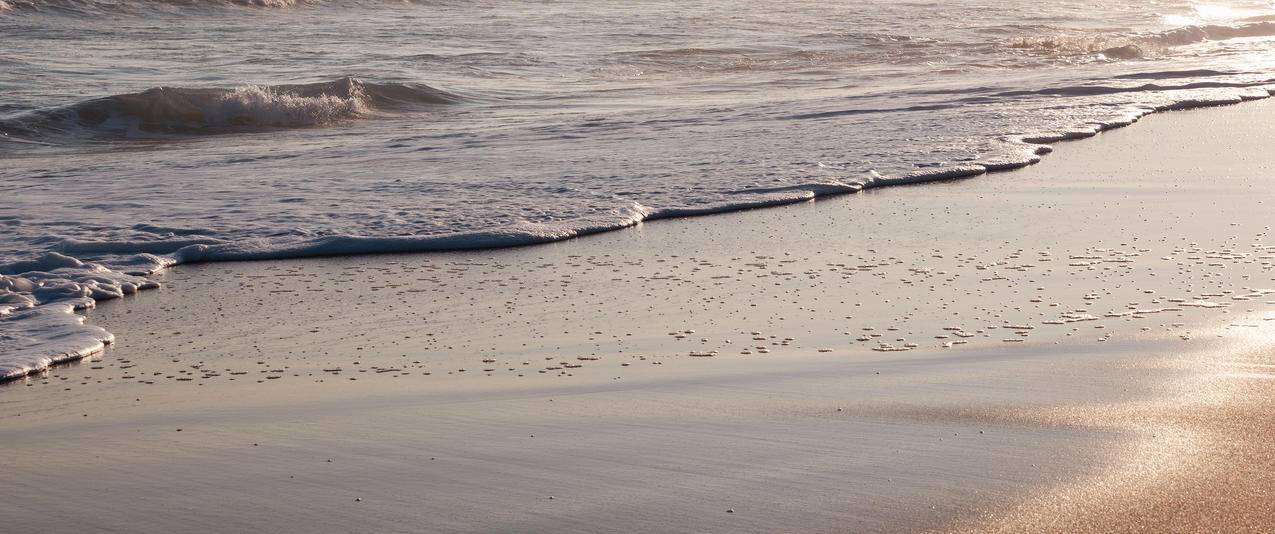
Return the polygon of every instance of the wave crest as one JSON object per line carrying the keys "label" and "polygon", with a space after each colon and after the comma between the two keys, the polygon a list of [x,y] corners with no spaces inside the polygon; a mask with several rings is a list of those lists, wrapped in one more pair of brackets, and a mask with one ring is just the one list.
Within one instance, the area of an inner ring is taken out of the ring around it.
{"label": "wave crest", "polygon": [[1212,41],[1218,41],[1250,37],[1264,37],[1275,36],[1275,22],[1264,20],[1235,26],[1217,25],[1187,26],[1156,33],[1129,35],[1092,34],[1021,38],[1011,41],[1009,47],[1054,56],[1100,55],[1108,59],[1135,59],[1157,55],[1170,48]]}
{"label": "wave crest", "polygon": [[374,112],[460,102],[462,97],[421,84],[371,83],[348,77],[329,82],[294,85],[247,85],[229,89],[159,87],[140,92],[108,96],[61,107],[30,112],[8,119],[0,119],[0,132],[36,141],[64,136],[77,137],[87,135],[91,137],[139,134],[174,134],[225,133],[235,131],[320,126],[367,116]]}

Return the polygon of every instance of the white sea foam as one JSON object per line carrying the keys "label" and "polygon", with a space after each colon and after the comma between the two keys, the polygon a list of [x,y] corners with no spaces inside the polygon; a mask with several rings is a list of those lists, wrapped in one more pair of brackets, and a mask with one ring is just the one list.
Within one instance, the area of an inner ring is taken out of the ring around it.
{"label": "white sea foam", "polygon": [[213,107],[204,114],[204,124],[212,126],[262,126],[285,127],[320,125],[363,114],[369,111],[359,94],[344,98],[327,94],[314,97],[304,97],[257,85],[239,87],[217,98]]}
{"label": "white sea foam", "polygon": [[0,380],[13,379],[43,370],[53,365],[79,360],[99,353],[114,340],[113,335],[99,327],[84,324],[85,318],[75,313],[76,308],[72,304],[52,303],[37,308],[25,309],[0,315],[0,354],[5,354],[0,360]]}
{"label": "white sea foam", "polygon": [[93,307],[97,301],[118,298],[158,286],[155,281],[111,270],[98,264],[88,263],[58,253],[49,253],[39,258],[0,266],[0,380],[14,378],[45,369],[51,365],[81,359],[100,352],[114,339],[113,335],[99,327],[84,324],[85,318],[74,311]]}

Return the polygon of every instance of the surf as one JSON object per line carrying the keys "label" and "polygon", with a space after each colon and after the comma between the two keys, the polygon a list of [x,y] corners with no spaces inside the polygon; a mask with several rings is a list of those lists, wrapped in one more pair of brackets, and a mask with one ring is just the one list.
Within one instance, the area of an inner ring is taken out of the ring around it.
{"label": "surf", "polygon": [[231,88],[157,87],[140,92],[112,95],[52,108],[32,111],[0,119],[0,134],[33,141],[54,141],[81,138],[132,138],[168,134],[189,136],[325,126],[370,117],[376,113],[454,104],[464,101],[462,97],[424,84],[367,82],[351,77],[343,77],[329,82],[281,85],[242,85]]}

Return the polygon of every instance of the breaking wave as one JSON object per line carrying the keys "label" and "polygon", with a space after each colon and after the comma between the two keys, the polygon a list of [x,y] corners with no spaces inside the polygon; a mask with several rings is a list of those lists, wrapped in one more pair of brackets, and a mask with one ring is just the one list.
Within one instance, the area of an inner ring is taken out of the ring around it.
{"label": "breaking wave", "polygon": [[314,127],[367,116],[374,112],[455,103],[463,100],[459,96],[421,84],[373,83],[347,77],[329,82],[294,85],[247,85],[229,89],[157,87],[141,92],[101,97],[66,106],[24,113],[10,118],[0,118],[0,133],[35,141],[61,137],[143,136],[147,134],[213,134],[252,130]]}

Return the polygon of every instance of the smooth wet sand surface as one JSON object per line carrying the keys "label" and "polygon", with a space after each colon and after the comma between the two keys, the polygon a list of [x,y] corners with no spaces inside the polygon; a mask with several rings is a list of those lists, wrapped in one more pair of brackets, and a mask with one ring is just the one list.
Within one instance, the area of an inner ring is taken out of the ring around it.
{"label": "smooth wet sand surface", "polygon": [[1275,243],[1269,243],[1275,104],[1257,104],[1153,116],[1132,128],[1057,146],[1058,153],[1032,169],[956,182],[880,190],[806,205],[647,224],[631,230],[549,245],[501,251],[183,266],[161,275],[168,288],[100,306],[89,319],[117,334],[118,342],[101,358],[0,387],[0,418],[6,425],[0,514],[14,530],[221,531],[773,531],[1039,530],[1259,531],[1275,529],[1271,505],[1272,367]]}

